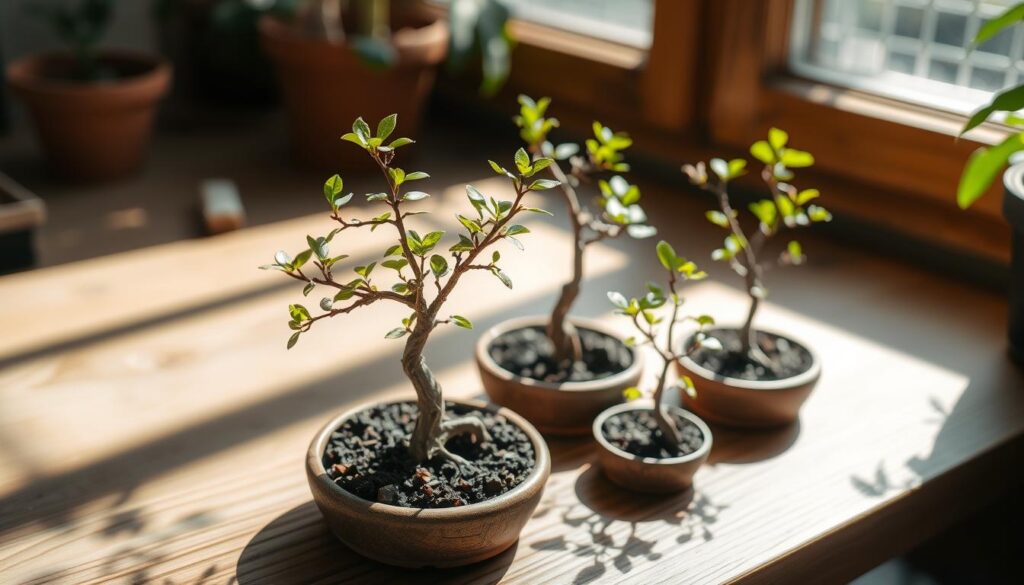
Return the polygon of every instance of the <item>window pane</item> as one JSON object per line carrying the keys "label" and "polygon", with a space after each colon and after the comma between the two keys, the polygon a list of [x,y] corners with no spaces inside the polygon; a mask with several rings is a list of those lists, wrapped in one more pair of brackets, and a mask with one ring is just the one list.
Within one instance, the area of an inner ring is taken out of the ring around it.
{"label": "window pane", "polygon": [[987,101],[993,92],[1018,82],[1020,72],[1015,64],[1024,65],[1024,31],[1014,26],[976,49],[969,46],[979,28],[1007,7],[1012,0],[798,0],[795,16],[791,66],[798,74],[833,84],[869,91],[903,100],[957,112],[969,112]]}

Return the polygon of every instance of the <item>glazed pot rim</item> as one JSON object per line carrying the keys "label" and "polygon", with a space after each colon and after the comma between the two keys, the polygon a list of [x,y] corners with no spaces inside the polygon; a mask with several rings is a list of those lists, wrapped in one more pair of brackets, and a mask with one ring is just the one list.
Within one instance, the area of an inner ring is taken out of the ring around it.
{"label": "glazed pot rim", "polygon": [[713,441],[713,437],[710,427],[697,415],[683,408],[674,405],[664,407],[674,413],[679,414],[697,426],[704,438],[702,445],[694,452],[682,456],[666,458],[640,457],[625,451],[610,443],[603,434],[602,426],[607,419],[624,412],[640,410],[650,410],[654,408],[653,400],[643,399],[623,403],[608,408],[596,417],[592,426],[594,438],[603,449],[620,458],[651,465],[661,465],[668,466],[691,462],[705,457],[710,451]]}
{"label": "glazed pot rim", "polygon": [[[741,389],[765,391],[787,390],[813,382],[821,375],[821,362],[817,353],[807,344],[789,334],[784,334],[772,329],[755,328],[756,331],[783,338],[802,347],[811,357],[811,365],[807,370],[797,375],[777,380],[769,380],[755,381],[723,376],[698,364],[688,356],[681,357],[678,361],[685,369],[705,379],[712,380],[724,385]],[[706,328],[705,331],[728,330],[739,330],[741,327],[721,326]],[[693,335],[687,338],[692,339]]]}
{"label": "glazed pot rim", "polygon": [[[636,376],[643,366],[643,354],[634,348],[623,344],[633,357],[631,365],[622,371],[606,377],[589,381],[547,382],[516,374],[501,367],[490,355],[488,350],[494,339],[508,332],[533,326],[546,326],[550,316],[538,315],[513,318],[501,322],[487,329],[477,342],[476,349],[477,361],[485,367],[490,373],[506,383],[513,383],[541,390],[581,392],[594,391],[603,391],[612,386],[627,384],[630,379]],[[618,334],[599,321],[585,318],[570,317],[569,320],[575,325],[598,332],[622,342]]]}
{"label": "glazed pot rim", "polygon": [[530,499],[533,492],[543,488],[550,471],[550,456],[545,442],[537,430],[527,421],[511,410],[479,401],[445,397],[445,401],[502,415],[522,430],[530,440],[535,454],[535,465],[524,480],[509,491],[482,502],[447,508],[413,508],[368,501],[344,489],[329,479],[322,460],[327,443],[332,433],[339,428],[342,422],[360,412],[370,408],[398,403],[415,403],[415,398],[403,399],[378,400],[361,403],[333,418],[316,433],[307,451],[306,468],[314,472],[317,481],[324,485],[334,498],[367,514],[397,518],[414,518],[419,521],[443,523],[455,520],[465,520],[476,517],[485,517]]}
{"label": "glazed pot rim", "polygon": [[9,83],[18,88],[37,91],[69,93],[73,92],[88,93],[99,91],[131,91],[137,87],[150,85],[156,80],[169,79],[172,67],[168,59],[162,56],[136,50],[117,48],[107,48],[99,51],[100,59],[113,59],[121,61],[131,61],[149,66],[147,70],[127,77],[88,83],[79,81],[54,79],[33,74],[31,66],[40,63],[56,59],[65,59],[73,55],[68,51],[49,51],[27,55],[12,61],[7,65],[6,76]]}

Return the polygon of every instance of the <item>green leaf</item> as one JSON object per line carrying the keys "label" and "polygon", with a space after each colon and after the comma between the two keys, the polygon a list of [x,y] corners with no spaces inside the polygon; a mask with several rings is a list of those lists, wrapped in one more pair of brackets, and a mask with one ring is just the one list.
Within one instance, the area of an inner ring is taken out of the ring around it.
{"label": "green leaf", "polygon": [[421,171],[415,171],[407,174],[405,177],[405,182],[419,180],[429,178],[429,174],[425,172]]}
{"label": "green leaf", "polygon": [[324,196],[333,207],[335,199],[343,190],[343,181],[339,175],[335,174],[324,183],[323,190]]}
{"label": "green leaf", "polygon": [[445,233],[444,231],[434,231],[425,235],[422,239],[422,246],[424,250],[424,253],[428,252],[438,243]]}
{"label": "green leaf", "polygon": [[1024,134],[1016,134],[1007,138],[998,145],[979,148],[972,153],[967,162],[962,173],[957,190],[957,202],[961,209],[965,209],[969,207],[986,192],[999,173],[1008,162],[1011,155],[1024,149]]}
{"label": "green leaf", "polygon": [[729,170],[728,163],[724,160],[720,158],[712,158],[709,163],[711,170],[723,180],[729,180]]}
{"label": "green leaf", "polygon": [[526,174],[530,171],[531,167],[529,154],[522,148],[519,148],[514,155],[514,160],[520,174]]}
{"label": "green leaf", "polygon": [[402,245],[396,244],[389,247],[386,251],[384,255],[385,257],[392,256],[402,256]]}
{"label": "green leaf", "polygon": [[296,270],[300,268],[311,258],[312,254],[312,250],[307,249],[302,252],[298,254],[292,263],[292,267]]}
{"label": "green leaf", "polygon": [[357,136],[361,138],[363,143],[367,144],[372,135],[368,124],[360,117],[354,121],[352,128],[353,131]]}
{"label": "green leaf", "polygon": [[470,233],[477,233],[482,232],[482,228],[479,223],[460,214],[456,216],[458,220]]}
{"label": "green leaf", "polygon": [[308,296],[308,294],[314,290],[316,286],[314,282],[308,282],[304,287],[302,292],[303,296]]}
{"label": "green leaf", "polygon": [[291,304],[288,308],[290,317],[293,321],[302,322],[311,319],[311,316],[308,310],[301,304]]}
{"label": "green leaf", "polygon": [[442,256],[435,254],[430,259],[430,268],[436,279],[439,278],[448,273],[449,268],[447,260]]}
{"label": "green leaf", "polygon": [[369,277],[376,265],[376,262],[373,262],[365,266],[358,266],[353,270],[365,279]]}
{"label": "green leaf", "polygon": [[513,288],[513,284],[510,278],[502,271],[496,267],[492,267],[492,272],[507,288],[511,289]]}
{"label": "green leaf", "polygon": [[775,227],[778,213],[775,203],[769,199],[764,199],[750,204],[749,209],[762,224],[770,229]]}
{"label": "green leaf", "polygon": [[482,208],[486,206],[486,199],[483,194],[472,185],[467,184],[466,186],[467,196],[472,204],[478,211]]}
{"label": "green leaf", "polygon": [[808,216],[813,222],[827,222],[831,221],[832,217],[831,213],[824,208],[816,205],[810,205],[807,210]]}
{"label": "green leaf", "polygon": [[415,141],[411,139],[402,137],[404,138],[399,138],[391,142],[388,147],[392,149],[396,149],[406,145],[415,143]]}
{"label": "green leaf", "polygon": [[505,236],[514,236],[527,233],[531,231],[524,226],[518,224],[514,224],[509,226],[505,230]]}
{"label": "green leaf", "polygon": [[275,260],[277,264],[288,269],[291,272],[292,258],[284,250],[280,250],[275,253]]}
{"label": "green leaf", "polygon": [[578,153],[579,151],[579,145],[572,143],[564,143],[554,147],[554,158],[558,160],[565,160]]}
{"label": "green leaf", "polygon": [[992,114],[998,111],[1015,112],[1024,108],[1024,85],[1020,85],[1009,89],[995,95],[989,104],[974,112],[960,132],[959,137],[982,123]]}
{"label": "green leaf", "polygon": [[403,169],[397,167],[388,168],[388,173],[393,183],[396,187],[401,185],[405,179],[405,173]]}
{"label": "green leaf", "polygon": [[777,152],[782,150],[786,145],[788,141],[788,134],[783,130],[773,127],[769,129],[768,140],[771,147]]}
{"label": "green leaf", "polygon": [[775,152],[767,141],[762,140],[754,143],[750,148],[750,154],[765,165],[770,165],[776,163],[776,156]]}
{"label": "green leaf", "polygon": [[457,253],[464,252],[468,252],[473,250],[475,246],[473,242],[468,238],[464,235],[460,234],[460,238],[459,242],[450,247],[449,251]]}
{"label": "green leaf", "polygon": [[381,265],[387,268],[399,271],[407,265],[408,265],[408,261],[402,257],[398,259],[388,260],[382,262]]}
{"label": "green leaf", "polygon": [[404,336],[408,333],[405,327],[399,327],[391,330],[385,335],[385,338],[390,339],[395,339],[400,338]]}
{"label": "green leaf", "polygon": [[725,213],[715,210],[707,211],[705,215],[708,221],[720,227],[727,228],[730,226],[729,220]]}
{"label": "green leaf", "polygon": [[667,242],[661,239],[656,246],[656,252],[659,260],[666,270],[674,270],[678,264],[679,259],[671,245]]}
{"label": "green leaf", "polygon": [[554,214],[546,210],[540,208],[530,207],[523,207],[522,210],[524,211],[536,213],[543,214],[554,217]]}
{"label": "green leaf", "polygon": [[623,390],[623,396],[626,401],[631,401],[639,399],[642,397],[642,393],[639,388],[634,386],[630,386]]}
{"label": "green leaf", "polygon": [[809,167],[814,164],[814,158],[809,152],[792,149],[786,149],[782,151],[781,160],[782,164],[789,168],[800,168]]}
{"label": "green leaf", "polygon": [[454,324],[460,327],[468,329],[472,329],[473,325],[471,321],[463,316],[457,315],[452,315],[451,318]]}
{"label": "green leaf", "polygon": [[339,208],[345,205],[351,201],[355,193],[350,193],[346,195],[337,198],[333,201],[332,206],[335,209]]}
{"label": "green leaf", "polygon": [[609,300],[614,306],[623,310],[627,308],[629,303],[625,297],[621,293],[613,291],[607,292],[607,295]]}
{"label": "green leaf", "polygon": [[696,397],[696,389],[693,380],[688,376],[684,375],[681,379],[683,385],[683,389],[686,394],[692,398]]}
{"label": "green leaf", "polygon": [[388,198],[388,194],[383,192],[367,194],[367,201],[376,201],[385,200]]}
{"label": "green leaf", "polygon": [[980,27],[972,43],[975,47],[995,37],[1006,28],[1024,20],[1024,3],[1019,3],[1009,7],[997,16]]}
{"label": "green leaf", "polygon": [[300,336],[300,332],[294,332],[289,338],[287,344],[287,349],[290,349],[295,346]]}
{"label": "green leaf", "polygon": [[503,175],[509,175],[508,171],[501,166],[493,160],[488,160],[489,164],[496,174]]}
{"label": "green leaf", "polygon": [[728,162],[728,175],[730,179],[738,177],[745,173],[747,162],[745,159],[733,159]]}
{"label": "green leaf", "polygon": [[378,124],[376,137],[385,140],[391,135],[397,124],[397,114],[391,114],[382,119]]}
{"label": "green leaf", "polygon": [[349,132],[341,136],[341,140],[348,141],[353,143],[361,147],[365,148],[367,144],[366,140],[362,137],[355,133]]}
{"label": "green leaf", "polygon": [[416,201],[424,199],[430,195],[421,191],[408,191],[403,196],[403,201]]}
{"label": "green leaf", "polygon": [[539,179],[534,181],[530,184],[529,189],[533,191],[545,190],[560,186],[561,182],[556,180],[548,179]]}
{"label": "green leaf", "polygon": [[810,201],[819,197],[820,193],[818,189],[806,189],[799,192],[796,199],[796,203],[799,205],[804,205]]}
{"label": "green leaf", "polygon": [[651,237],[657,234],[657,229],[652,226],[640,224],[633,224],[626,227],[627,234],[631,237],[637,239],[642,239]]}
{"label": "green leaf", "polygon": [[791,258],[795,260],[803,257],[802,248],[798,241],[793,240],[789,242],[787,246],[787,250]]}

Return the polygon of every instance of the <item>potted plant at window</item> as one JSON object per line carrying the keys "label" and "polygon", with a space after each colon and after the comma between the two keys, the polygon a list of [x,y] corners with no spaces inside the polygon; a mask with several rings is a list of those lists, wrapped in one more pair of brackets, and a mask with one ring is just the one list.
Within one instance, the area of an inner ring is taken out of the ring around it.
{"label": "potted plant at window", "polygon": [[[653,393],[653,402],[638,400],[642,392],[634,386],[624,391],[630,402],[610,407],[593,420],[592,430],[599,447],[598,456],[605,473],[616,484],[631,490],[654,493],[665,493],[686,490],[692,485],[693,475],[708,457],[712,443],[712,432],[700,418],[682,408],[664,405],[664,393],[670,389],[668,377],[672,363],[702,349],[707,350],[721,348],[716,339],[705,335],[704,327],[715,323],[710,316],[684,317],[679,314],[683,299],[678,289],[681,282],[704,279],[706,275],[695,263],[678,256],[670,244],[662,240],[656,247],[657,257],[668,273],[666,289],[650,282],[643,297],[627,299],[619,292],[611,292],[607,295],[618,313],[629,318],[639,333],[639,339],[629,338],[632,346],[650,345],[661,359],[661,367]],[[675,327],[691,320],[698,328],[685,345],[675,344]],[[693,396],[695,392],[692,380],[685,376],[674,386]],[[668,319],[658,316],[656,311],[667,305]],[[661,324],[665,325],[666,338],[662,339],[658,329]]]}
{"label": "potted plant at window", "polygon": [[[974,112],[961,131],[961,136],[996,114],[1005,113],[1000,121],[1018,130],[995,146],[978,148],[970,157],[963,170],[957,191],[957,202],[962,209],[968,208],[989,189],[996,178],[1008,164],[1013,164],[1003,175],[1004,196],[1003,205],[1004,216],[1012,229],[1012,254],[1010,278],[1008,318],[1009,354],[1016,363],[1024,365],[1024,163],[1020,162],[1020,153],[1024,148],[1024,117],[1017,113],[1024,108],[1024,85],[1018,85],[995,95],[989,104]],[[977,46],[995,37],[1006,28],[1018,24],[1024,17],[1024,3],[1011,6],[998,16],[981,26],[972,44]]]}
{"label": "potted plant at window", "polygon": [[683,169],[692,183],[713,194],[720,209],[706,213],[708,220],[728,231],[723,247],[713,252],[713,259],[726,262],[744,281],[750,303],[745,322],[739,327],[718,327],[708,330],[707,335],[718,340],[721,349],[706,347],[681,358],[678,363],[681,372],[695,380],[700,392],[683,397],[687,406],[704,418],[714,422],[743,427],[768,427],[785,425],[796,420],[801,406],[815,386],[821,371],[820,360],[810,347],[785,334],[754,328],[754,319],[767,291],[764,284],[764,274],[771,266],[796,266],[806,261],[801,246],[796,240],[789,241],[781,253],[766,250],[766,245],[781,232],[832,220],[829,211],[813,202],[820,195],[817,189],[797,189],[791,182],[794,177],[792,169],[810,167],[814,162],[811,153],[788,147],[788,133],[772,127],[767,138],[751,145],[750,153],[763,164],[761,178],[770,191],[770,197],[751,203],[748,208],[757,220],[757,229],[750,238],[740,224],[738,212],[733,209],[728,192],[729,183],[746,172],[746,160],[712,159],[709,164],[684,165]]}
{"label": "potted plant at window", "polygon": [[[353,219],[344,207],[355,195],[343,193],[343,181],[336,174],[325,183],[324,192],[338,226],[323,237],[307,237],[307,247],[293,257],[282,251],[266,269],[277,270],[303,283],[305,295],[319,288],[329,290],[316,315],[299,303],[289,306],[290,349],[316,322],[380,302],[398,303],[412,311],[386,338],[407,338],[400,363],[416,393],[416,401],[379,403],[350,410],[329,422],[314,438],[307,455],[306,470],[313,497],[335,535],[356,552],[379,561],[402,566],[457,566],[494,556],[513,544],[539,501],[551,465],[545,441],[529,423],[511,411],[468,401],[446,400],[422,354],[432,332],[442,324],[472,328],[465,316],[441,314],[446,301],[466,273],[479,270],[490,272],[509,288],[512,283],[498,265],[500,253],[483,254],[497,243],[528,231],[513,221],[521,212],[533,210],[522,202],[528,192],[552,187],[552,183],[529,178],[551,161],[530,159],[522,148],[515,155],[517,173],[508,173],[516,194],[512,201],[500,201],[466,185],[472,210],[465,233],[444,254],[439,247],[444,231],[420,234],[409,227],[410,205],[429,196],[406,185],[429,176],[423,172],[407,172],[393,165],[396,150],[413,142],[407,138],[390,139],[397,119],[393,114],[380,121],[375,134],[360,117],[343,138],[362,147],[386,178],[387,190],[366,195],[385,209],[370,219]],[[385,227],[396,230],[395,242],[378,262],[355,267],[355,279],[340,278],[338,268],[345,255],[333,255],[329,249],[336,235],[351,229]],[[380,269],[394,272],[394,283],[387,287],[377,279]]]}
{"label": "potted plant at window", "polygon": [[265,16],[258,22],[263,46],[275,66],[287,109],[293,151],[298,161],[316,167],[328,168],[342,160],[351,167],[366,162],[339,145],[332,131],[360,112],[375,119],[396,111],[409,123],[409,134],[415,137],[422,107],[433,85],[436,67],[450,51],[449,61],[455,67],[464,63],[475,45],[482,49],[485,91],[495,91],[507,74],[510,47],[504,27],[509,11],[496,0],[454,0],[448,8],[449,21],[440,20],[435,13],[410,0],[398,2],[392,12],[392,0],[302,0],[290,19]]}
{"label": "potted plant at window", "polygon": [[121,50],[99,50],[97,46],[108,28],[112,15],[112,0],[80,0],[75,6],[33,5],[33,13],[48,22],[58,37],[69,46],[69,51],[31,56],[14,61],[7,66],[6,76],[14,94],[25,102],[32,116],[41,145],[60,171],[72,178],[82,180],[108,180],[128,174],[141,166],[151,134],[157,102],[167,92],[171,79],[171,67],[158,57]]}
{"label": "potted plant at window", "polygon": [[[569,314],[581,288],[586,250],[589,245],[626,234],[640,238],[655,234],[639,204],[640,190],[620,175],[630,169],[623,159],[623,151],[633,143],[626,134],[614,132],[596,121],[593,125],[594,137],[586,140],[584,152],[574,143],[551,145],[547,136],[559,121],[545,116],[550,100],[519,96],[520,114],[514,119],[534,158],[553,161],[545,166],[554,184],[560,183],[573,233],[573,262],[570,280],[564,284],[551,314],[506,321],[490,329],[477,343],[476,358],[487,395],[495,402],[522,414],[544,433],[579,435],[589,433],[594,417],[610,405],[621,402],[623,389],[637,385],[642,371],[641,354],[629,347],[610,329],[594,321],[570,318]],[[597,179],[596,212],[581,204],[577,189]],[[508,172],[493,164],[499,175]],[[567,162],[568,172],[561,168]]]}

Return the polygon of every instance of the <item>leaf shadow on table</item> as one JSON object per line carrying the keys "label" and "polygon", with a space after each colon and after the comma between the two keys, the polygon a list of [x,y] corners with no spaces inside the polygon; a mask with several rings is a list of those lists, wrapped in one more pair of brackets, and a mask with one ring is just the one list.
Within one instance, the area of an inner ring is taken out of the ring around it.
{"label": "leaf shadow on table", "polygon": [[[705,542],[715,538],[711,527],[717,520],[719,513],[728,506],[713,503],[702,493],[691,488],[685,492],[664,496],[655,496],[630,492],[616,486],[606,479],[596,464],[590,463],[578,476],[574,488],[578,500],[560,509],[561,520],[567,527],[566,534],[530,543],[530,548],[541,551],[564,552],[583,558],[590,558],[593,562],[580,569],[573,577],[573,584],[588,583],[606,576],[610,570],[617,571],[620,577],[629,573],[640,564],[646,564],[658,561],[663,554],[657,550],[660,541],[644,537],[643,525],[651,523],[666,523],[679,529],[672,541],[672,545],[683,545],[695,539]],[[582,530],[585,538],[578,538]]]}
{"label": "leaf shadow on table", "polygon": [[282,585],[317,582],[346,583],[361,583],[370,578],[367,574],[372,572],[372,582],[376,584],[392,583],[399,584],[409,583],[419,585],[436,582],[442,579],[446,582],[496,583],[505,575],[515,556],[518,543],[494,558],[467,566],[441,570],[432,568],[408,569],[388,566],[362,557],[346,547],[331,534],[315,504],[310,500],[277,517],[256,533],[243,550],[236,566],[235,580],[240,585],[278,584]]}

